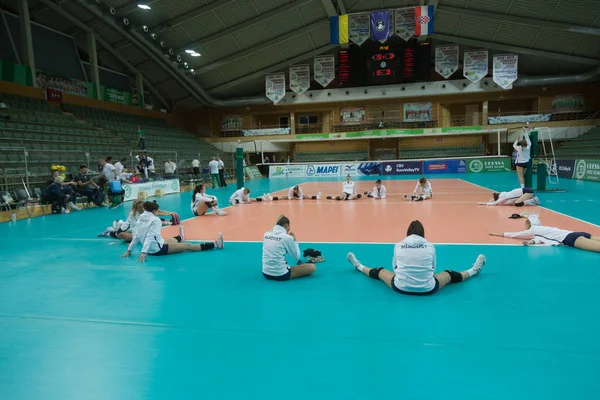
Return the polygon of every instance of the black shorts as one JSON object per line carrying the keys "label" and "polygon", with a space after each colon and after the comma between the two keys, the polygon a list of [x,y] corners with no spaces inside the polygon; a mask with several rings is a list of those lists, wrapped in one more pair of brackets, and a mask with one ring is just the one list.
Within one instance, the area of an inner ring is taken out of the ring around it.
{"label": "black shorts", "polygon": [[575,247],[575,242],[578,238],[583,237],[587,238],[585,239],[589,239],[591,238],[591,234],[584,232],[570,232],[565,238],[562,243],[567,246],[571,247]]}
{"label": "black shorts", "polygon": [[392,284],[391,285],[393,290],[399,293],[408,295],[419,296],[425,296],[430,295],[436,293],[439,289],[439,281],[434,276],[435,284],[434,288],[427,292],[411,292],[402,290],[398,288],[395,284],[395,276],[392,280]]}
{"label": "black shorts", "polygon": [[148,253],[149,255],[154,256],[163,256],[168,254],[168,244],[163,244],[163,245],[159,251],[154,253]]}
{"label": "black shorts", "polygon": [[351,195],[352,194],[345,193],[345,192],[343,193],[345,197],[344,196],[343,200],[348,200]]}
{"label": "black shorts", "polygon": [[524,168],[528,168],[529,166],[529,162],[524,162],[526,163],[515,163],[515,166]]}
{"label": "black shorts", "polygon": [[522,189],[523,193],[524,194],[534,194],[534,190],[531,188],[524,188]]}
{"label": "black shorts", "polygon": [[263,272],[264,277],[269,280],[278,281],[287,281],[291,279],[291,269],[288,268],[288,269],[287,273],[283,275],[277,276],[270,275]]}

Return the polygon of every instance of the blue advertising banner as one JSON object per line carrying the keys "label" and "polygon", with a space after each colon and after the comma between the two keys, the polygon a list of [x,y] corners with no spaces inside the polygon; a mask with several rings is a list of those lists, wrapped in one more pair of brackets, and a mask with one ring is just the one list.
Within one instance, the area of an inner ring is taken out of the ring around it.
{"label": "blue advertising banner", "polygon": [[419,174],[423,174],[423,162],[419,161],[397,161],[395,162],[384,162],[382,165],[382,175],[396,175]]}
{"label": "blue advertising banner", "polygon": [[573,178],[575,167],[575,160],[556,160],[557,173],[560,178]]}
{"label": "blue advertising banner", "polygon": [[456,173],[466,173],[467,165],[465,160],[437,160],[433,161],[424,161],[424,174],[433,174]]}

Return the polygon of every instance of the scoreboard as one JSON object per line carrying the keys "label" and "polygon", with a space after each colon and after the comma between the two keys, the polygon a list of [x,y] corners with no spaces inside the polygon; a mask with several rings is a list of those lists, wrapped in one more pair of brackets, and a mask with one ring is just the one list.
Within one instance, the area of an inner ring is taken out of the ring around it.
{"label": "scoreboard", "polygon": [[431,48],[429,43],[419,43],[415,40],[408,42],[395,42],[389,40],[384,44],[370,41],[359,47],[352,44],[350,48],[339,51],[338,74],[339,85],[345,87],[387,84],[409,83],[428,80],[431,63]]}

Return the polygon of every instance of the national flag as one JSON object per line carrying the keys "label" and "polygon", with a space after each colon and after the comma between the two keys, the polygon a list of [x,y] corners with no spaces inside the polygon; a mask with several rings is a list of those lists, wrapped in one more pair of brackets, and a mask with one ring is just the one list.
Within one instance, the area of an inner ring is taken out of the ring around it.
{"label": "national flag", "polygon": [[349,41],[348,16],[347,13],[343,15],[335,16],[330,17],[330,44],[347,44]]}
{"label": "national flag", "polygon": [[419,6],[415,7],[415,36],[423,36],[430,35],[434,33],[434,8],[433,4],[428,6]]}

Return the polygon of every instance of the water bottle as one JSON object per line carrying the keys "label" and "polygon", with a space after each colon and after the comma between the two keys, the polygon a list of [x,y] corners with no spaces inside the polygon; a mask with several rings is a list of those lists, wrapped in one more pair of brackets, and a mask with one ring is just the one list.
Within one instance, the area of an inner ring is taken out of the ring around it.
{"label": "water bottle", "polygon": [[16,215],[13,211],[11,217],[12,222],[16,222],[17,218],[16,220]]}

